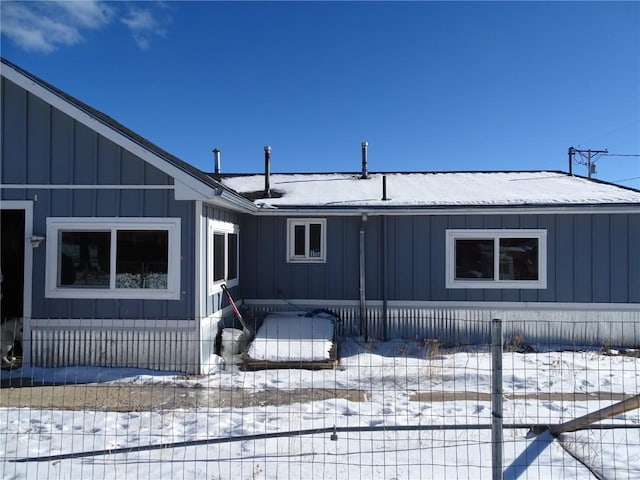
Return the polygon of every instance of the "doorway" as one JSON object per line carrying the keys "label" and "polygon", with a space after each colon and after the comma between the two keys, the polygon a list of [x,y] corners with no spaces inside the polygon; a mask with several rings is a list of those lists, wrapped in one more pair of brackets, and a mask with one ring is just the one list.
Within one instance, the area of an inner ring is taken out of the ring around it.
{"label": "doorway", "polygon": [[16,317],[24,317],[24,275],[26,234],[25,229],[25,210],[19,209],[1,209],[0,214],[0,270],[2,274],[2,281],[1,285],[2,297],[0,301],[0,315],[2,319]]}

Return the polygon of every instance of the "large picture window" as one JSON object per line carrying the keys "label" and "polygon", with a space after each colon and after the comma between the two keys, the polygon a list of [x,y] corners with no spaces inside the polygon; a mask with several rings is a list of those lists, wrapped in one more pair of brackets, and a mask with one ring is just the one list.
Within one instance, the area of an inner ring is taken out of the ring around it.
{"label": "large picture window", "polygon": [[209,256],[209,293],[212,294],[218,291],[222,283],[224,282],[229,288],[238,284],[238,266],[239,256],[238,241],[239,229],[237,225],[231,223],[211,220],[209,223],[208,258]]}
{"label": "large picture window", "polygon": [[326,262],[326,219],[288,219],[287,226],[288,233],[287,240],[287,262]]}
{"label": "large picture window", "polygon": [[180,267],[180,219],[126,218],[105,219],[101,218],[48,218],[47,223],[47,247],[46,296],[52,298],[140,298],[179,299]]}
{"label": "large picture window", "polygon": [[446,284],[448,288],[546,288],[546,230],[446,230],[446,253]]}

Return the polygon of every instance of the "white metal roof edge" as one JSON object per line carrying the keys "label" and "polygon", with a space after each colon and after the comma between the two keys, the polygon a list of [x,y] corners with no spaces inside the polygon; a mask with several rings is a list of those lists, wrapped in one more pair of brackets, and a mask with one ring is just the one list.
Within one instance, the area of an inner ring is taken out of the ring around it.
{"label": "white metal roof edge", "polygon": [[285,208],[271,207],[259,209],[255,214],[265,216],[283,216],[302,215],[325,216],[360,216],[364,214],[374,216],[409,216],[474,215],[511,215],[515,214],[536,215],[567,214],[640,214],[640,203],[638,204],[615,204],[609,205],[599,204],[592,206],[586,206],[582,204],[561,206],[556,204],[546,207],[538,205],[533,207],[519,206],[510,207],[500,206],[459,207],[443,206],[421,208],[389,207],[385,208],[375,207],[334,208],[312,207],[289,207]]}

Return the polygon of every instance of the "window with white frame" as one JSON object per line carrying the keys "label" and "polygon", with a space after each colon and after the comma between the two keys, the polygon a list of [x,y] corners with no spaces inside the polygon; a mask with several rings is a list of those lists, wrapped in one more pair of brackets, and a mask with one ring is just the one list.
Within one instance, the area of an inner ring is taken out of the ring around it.
{"label": "window with white frame", "polygon": [[492,288],[545,289],[547,284],[546,230],[522,229],[463,230],[446,230],[446,288]]}
{"label": "window with white frame", "polygon": [[287,222],[287,262],[326,262],[326,219],[296,219],[290,218]]}
{"label": "window with white frame", "polygon": [[153,299],[180,299],[180,218],[47,218],[46,280],[46,298],[130,298]]}
{"label": "window with white frame", "polygon": [[209,226],[208,253],[209,263],[208,272],[209,270],[209,293],[212,294],[219,290],[220,285],[225,283],[229,288],[238,284],[239,246],[239,227],[232,223],[224,222],[210,219]]}

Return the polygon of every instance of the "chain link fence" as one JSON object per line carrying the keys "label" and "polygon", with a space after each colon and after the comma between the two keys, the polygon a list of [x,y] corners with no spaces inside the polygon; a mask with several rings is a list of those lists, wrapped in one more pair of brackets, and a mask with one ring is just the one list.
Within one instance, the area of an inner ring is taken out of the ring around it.
{"label": "chain link fence", "polygon": [[[8,479],[74,478],[304,479],[527,478],[640,479],[640,350],[638,345],[610,345],[605,334],[600,345],[547,344],[512,333],[499,321],[492,322],[491,337],[474,344],[450,344],[432,335],[421,339],[380,341],[344,332],[330,339],[325,358],[312,357],[317,325],[327,320],[321,315],[310,319],[313,329],[293,332],[290,324],[276,335],[258,330],[256,337],[231,353],[222,341],[219,360],[207,375],[123,367],[78,366],[26,367],[5,364],[1,373],[0,418],[1,477]],[[548,324],[550,332],[562,326]]]}

